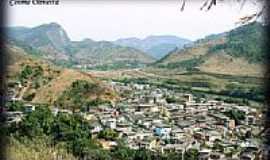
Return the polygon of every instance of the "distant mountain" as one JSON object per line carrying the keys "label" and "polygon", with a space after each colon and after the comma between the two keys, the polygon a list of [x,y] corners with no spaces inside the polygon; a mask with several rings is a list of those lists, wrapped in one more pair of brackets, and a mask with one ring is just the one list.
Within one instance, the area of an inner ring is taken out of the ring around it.
{"label": "distant mountain", "polygon": [[181,38],[174,36],[149,36],[144,39],[133,38],[119,39],[115,41],[114,42],[114,43],[119,45],[131,47],[142,50],[143,51],[147,53],[151,56],[157,58],[155,59],[159,59],[163,57],[169,52],[177,47],[180,48],[181,48],[185,45],[191,43],[191,41],[187,39]]}
{"label": "distant mountain", "polygon": [[8,38],[14,41],[16,41],[16,43],[21,44],[28,45],[34,48],[44,52],[48,55],[45,56],[50,59],[61,59],[68,60],[68,54],[67,49],[70,43],[70,39],[65,31],[59,24],[55,23],[49,23],[51,24],[47,24],[41,25],[37,27],[32,28],[20,27],[14,27],[8,28]]}
{"label": "distant mountain", "polygon": [[86,64],[98,66],[111,65],[112,68],[116,65],[122,65],[122,67],[124,67],[130,65],[146,64],[154,62],[154,59],[143,52],[137,49],[126,47],[119,46],[107,41],[99,41],[99,42],[88,39],[85,40],[77,42],[72,42],[69,49],[72,54],[73,52],[72,59],[72,60],[77,62],[79,64]]}
{"label": "distant mountain", "polygon": [[255,22],[234,29],[228,32],[208,36],[193,43],[193,45],[182,49],[178,49],[171,52],[166,56],[155,63],[154,66],[163,68],[196,71],[198,70],[206,72],[211,72],[223,74],[251,75],[262,75],[262,66],[266,58],[266,52],[263,46],[264,42],[263,37],[263,31],[264,29],[262,23]]}
{"label": "distant mountain", "polygon": [[28,51],[27,53],[33,54],[50,60],[58,64],[73,66],[86,66],[90,67],[101,66],[106,66],[110,69],[110,66],[117,68],[118,67],[135,67],[149,63],[154,62],[154,58],[139,50],[129,47],[125,47],[114,44],[110,42],[104,41],[95,41],[88,39],[81,41],[71,41],[66,32],[59,24],[55,23],[48,24],[44,24],[33,28],[19,27],[12,27],[8,28],[8,39],[10,44],[20,47]]}

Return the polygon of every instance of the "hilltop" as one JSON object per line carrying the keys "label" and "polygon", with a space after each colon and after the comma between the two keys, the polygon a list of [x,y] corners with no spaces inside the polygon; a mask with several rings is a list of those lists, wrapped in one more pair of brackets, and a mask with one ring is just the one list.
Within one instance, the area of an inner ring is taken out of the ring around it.
{"label": "hilltop", "polygon": [[[47,61],[46,60],[33,57],[27,53],[21,48],[17,46],[13,46],[7,45],[8,53],[10,60],[8,64],[8,81],[10,86],[15,82],[20,82],[23,87],[16,90],[17,94],[17,98],[22,99],[23,101],[35,103],[43,103],[47,104],[52,105],[58,104],[60,100],[63,96],[70,99],[74,98],[80,91],[67,96],[67,94],[73,86],[75,84],[79,84],[95,86],[95,89],[84,90],[84,95],[80,95],[80,99],[84,98],[91,102],[97,102],[95,101],[104,102],[113,102],[117,100],[117,96],[115,92],[108,86],[102,82],[98,80],[90,74],[70,69],[58,67]],[[66,101],[62,107],[66,108],[71,107],[82,106],[76,104],[76,106],[71,102]]]}

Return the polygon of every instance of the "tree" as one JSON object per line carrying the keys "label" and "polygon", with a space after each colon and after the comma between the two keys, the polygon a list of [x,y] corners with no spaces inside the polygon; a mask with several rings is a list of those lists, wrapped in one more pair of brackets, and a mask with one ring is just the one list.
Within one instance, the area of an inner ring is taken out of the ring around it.
{"label": "tree", "polygon": [[184,155],[184,159],[187,160],[198,160],[199,151],[196,149],[190,148],[192,149],[187,150]]}
{"label": "tree", "polygon": [[168,160],[182,160],[182,153],[178,152],[172,152],[168,153],[166,157],[167,159]]}
{"label": "tree", "polygon": [[150,152],[145,149],[141,149],[143,148],[140,149],[135,152],[134,160],[151,160],[151,154],[149,153]]}
{"label": "tree", "polygon": [[99,131],[98,138],[102,138],[108,140],[116,140],[118,136],[118,133],[115,131],[111,129],[106,129],[104,130],[100,132]]}
{"label": "tree", "polygon": [[135,152],[135,150],[133,150],[125,146],[125,144],[121,143],[123,142],[118,141],[118,146],[113,149],[112,152],[112,156],[116,159],[131,160],[135,159],[134,158]]}
{"label": "tree", "polygon": [[44,107],[38,107],[37,109],[26,116],[22,121],[21,125],[19,129],[20,134],[23,135],[28,136],[26,137],[32,138],[37,136],[48,135],[51,133],[51,128],[54,122],[53,115],[49,109],[50,108]]}
{"label": "tree", "polygon": [[243,119],[244,121],[245,119],[245,113],[241,111],[234,109],[233,110],[227,111],[225,114],[229,117],[235,120],[237,126],[238,125],[239,125]]}
{"label": "tree", "polygon": [[23,102],[19,101],[13,101],[11,102],[7,102],[6,106],[7,106],[8,111],[24,111],[25,110]]}

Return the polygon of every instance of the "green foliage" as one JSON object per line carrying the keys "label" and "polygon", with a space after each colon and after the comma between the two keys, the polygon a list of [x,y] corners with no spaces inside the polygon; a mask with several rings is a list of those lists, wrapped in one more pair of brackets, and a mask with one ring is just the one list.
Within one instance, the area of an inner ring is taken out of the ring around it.
{"label": "green foliage", "polygon": [[142,149],[140,149],[136,151],[134,157],[134,159],[132,160],[151,160],[151,154],[148,150]]}
{"label": "green foliage", "polygon": [[[47,107],[37,107],[36,110],[30,113],[25,116],[20,124],[17,129],[9,129],[9,131],[14,131],[8,134],[14,134],[16,138],[23,141],[27,138],[26,141],[34,139],[38,137],[42,138],[43,137],[49,137],[48,144],[55,145],[63,143],[66,150],[72,153],[77,156],[81,156],[85,153],[93,149],[98,149],[99,145],[91,139],[90,128],[89,124],[82,119],[81,117],[72,115],[64,114],[59,114],[55,117],[52,113]],[[15,125],[11,127],[16,127]]]}
{"label": "green foliage", "polygon": [[51,133],[52,126],[54,121],[54,118],[51,112],[48,108],[44,107],[40,107],[35,110],[35,111],[28,114],[24,117],[19,128],[18,129],[18,134],[21,136],[26,136],[30,138],[30,139],[34,137],[43,135],[43,134],[47,135]]}
{"label": "green foliage", "polygon": [[176,152],[172,152],[168,153],[167,155],[165,155],[167,159],[168,160],[182,160],[182,153]]}
{"label": "green foliage", "polygon": [[230,55],[234,57],[244,57],[252,63],[261,63],[265,62],[266,58],[266,53],[267,53],[264,45],[264,41],[263,37],[264,31],[263,25],[257,22],[255,22],[238,28],[228,33],[227,38],[228,39],[226,43],[217,45],[212,47],[209,49],[209,53],[214,53],[223,50]]}
{"label": "green foliage", "polygon": [[116,81],[126,84],[133,83],[142,84],[146,84],[150,81],[147,81],[150,79],[140,77],[138,78],[127,78],[125,77],[121,79],[117,79],[113,80]]}
{"label": "green foliage", "polygon": [[100,132],[99,131],[98,138],[101,138],[107,140],[116,140],[118,137],[118,133],[115,131],[111,129],[106,129],[104,130]]}
{"label": "green foliage", "polygon": [[186,151],[184,157],[185,159],[190,160],[198,160],[198,157],[199,153],[197,149],[190,149]]}
{"label": "green foliage", "polygon": [[259,87],[251,87],[241,86],[233,84],[230,84],[226,86],[226,90],[221,91],[220,94],[227,95],[231,97],[236,97],[244,99],[248,99],[260,102],[263,102],[265,98],[264,97],[264,90],[261,86]]}
{"label": "green foliage", "polygon": [[31,79],[31,80],[36,81],[37,84],[38,82],[38,78],[39,80],[42,76],[43,77],[44,72],[42,67],[39,65],[35,66],[25,65],[19,75],[19,79],[22,83],[23,82],[27,81]]}
{"label": "green foliage", "polygon": [[178,86],[183,85],[181,86],[195,87],[210,88],[214,87],[214,86],[211,82],[205,81],[186,81],[186,82],[173,79],[167,79],[169,80],[164,80],[166,81],[162,82],[161,86],[162,85],[165,87],[167,84],[172,85],[180,85]]}
{"label": "green foliage", "polygon": [[235,120],[236,124],[236,125],[240,125],[242,120],[245,120],[245,113],[241,111],[233,109],[234,110],[227,111],[225,114],[229,117]]}
{"label": "green foliage", "polygon": [[28,79],[29,75],[30,77],[33,72],[32,67],[28,65],[27,65],[25,66],[24,67],[22,71],[21,70],[20,78],[23,79]]}
{"label": "green foliage", "polygon": [[177,99],[173,96],[171,97],[166,97],[167,104],[168,103],[176,103],[177,101]]}
{"label": "green foliage", "polygon": [[195,68],[201,64],[204,63],[204,59],[203,61],[202,57],[198,57],[200,58],[195,58],[187,60],[179,61],[181,62],[170,63],[166,65],[161,64],[159,65],[158,66],[158,67],[163,68],[173,69],[178,68],[183,68],[189,71],[197,70]]}
{"label": "green foliage", "polygon": [[56,140],[57,139],[59,141],[70,141],[77,138],[89,138],[91,137],[90,132],[90,127],[82,118],[78,116],[74,116],[66,114],[62,114],[60,113],[55,117],[53,127],[53,132]]}
{"label": "green foliage", "polygon": [[78,93],[81,92],[86,93],[90,90],[93,90],[97,88],[97,85],[92,83],[90,83],[86,81],[82,80],[79,80],[72,83],[72,90],[74,93]]}
{"label": "green foliage", "polygon": [[[134,150],[127,147],[121,141],[117,141],[119,145],[109,151],[103,150],[97,142],[92,138],[90,130],[90,124],[82,119],[82,117],[75,115],[63,114],[53,115],[48,107],[44,107],[38,106],[36,110],[26,115],[23,119],[19,126],[11,126],[8,135],[12,137],[23,145],[26,146],[31,146],[38,141],[42,142],[43,147],[47,146],[55,148],[59,151],[63,149],[65,153],[71,153],[78,158],[85,159],[83,158],[94,160],[154,160],[158,159],[165,160],[177,160],[181,158],[181,153],[172,152],[167,154],[154,153],[146,149],[141,148],[138,150]],[[99,138],[104,138],[108,140],[115,140],[119,136],[115,131],[107,129],[98,135]],[[188,157],[194,157],[194,152],[188,152]]]}
{"label": "green foliage", "polygon": [[72,61],[74,60],[64,60],[54,59],[56,60],[52,60],[52,61],[55,65],[67,68],[71,68],[78,64],[79,63]]}
{"label": "green foliage", "polygon": [[135,154],[135,150],[133,150],[125,146],[125,145],[118,142],[119,145],[112,150],[112,157],[116,158],[114,159],[129,160],[133,160],[133,158]]}
{"label": "green foliage", "polygon": [[198,87],[211,88],[213,85],[212,86],[210,82],[198,81],[193,81],[195,82],[190,82],[192,88],[193,87]]}
{"label": "green foliage", "polygon": [[81,156],[86,155],[84,154],[92,149],[98,149],[99,147],[97,143],[95,143],[91,138],[90,125],[81,118],[82,117],[65,114],[58,114],[55,118],[52,127],[52,131],[50,134],[53,138],[53,143],[57,144],[57,143],[61,142],[66,143],[66,149],[70,152],[71,152],[76,156]]}
{"label": "green foliage", "polygon": [[29,45],[25,42],[18,40],[12,39],[10,42],[10,43],[15,45],[21,48],[28,54],[32,55],[34,57],[40,58],[45,53],[43,53],[40,51]]}
{"label": "green foliage", "polygon": [[27,85],[27,89],[24,93],[22,98],[26,101],[32,101],[36,94],[35,91],[41,87],[49,83],[52,79],[51,75],[48,76],[45,72],[42,66],[37,63],[31,65],[27,64],[24,64],[21,71],[17,76],[17,78],[21,83],[22,85],[26,87]]}
{"label": "green foliage", "polygon": [[223,152],[224,150],[224,148],[221,144],[219,140],[215,140],[213,146],[213,150],[220,151],[218,152]]}
{"label": "green foliage", "polygon": [[223,101],[226,103],[232,103],[242,105],[250,105],[250,104],[249,100],[245,99],[237,99],[230,97],[226,98],[216,98],[216,100]]}
{"label": "green foliage", "polygon": [[6,103],[6,107],[8,111],[24,111],[25,110],[23,102],[19,101],[14,101],[10,102],[10,101]]}
{"label": "green foliage", "polygon": [[55,103],[60,107],[64,108],[68,107],[69,108],[76,109],[80,109],[81,106],[96,106],[100,104],[107,103],[109,102],[103,101],[103,100],[98,98],[91,100],[89,97],[92,95],[98,95],[101,91],[102,93],[102,88],[95,83],[93,83],[83,80],[78,80],[74,82],[73,82],[71,86],[71,87],[64,91],[62,95],[57,99]]}
{"label": "green foliage", "polygon": [[134,61],[136,62],[120,61],[122,62],[116,62],[112,64],[108,64],[100,65],[92,67],[88,67],[87,69],[100,70],[104,71],[109,70],[125,69],[140,68],[144,66],[142,63],[138,62]]}

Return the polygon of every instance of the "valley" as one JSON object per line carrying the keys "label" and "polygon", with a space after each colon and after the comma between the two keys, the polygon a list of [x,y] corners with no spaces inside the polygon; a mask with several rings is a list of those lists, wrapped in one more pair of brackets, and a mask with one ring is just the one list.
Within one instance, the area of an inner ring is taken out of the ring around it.
{"label": "valley", "polygon": [[[263,26],[259,23],[255,22],[221,34],[211,35],[193,42],[178,37],[168,36],[151,36],[144,39],[130,38],[122,39],[112,42],[87,39],[80,41],[72,41],[67,35],[66,31],[57,23],[46,24],[31,28],[19,27],[10,28],[6,47],[9,58],[7,80],[8,84],[7,103],[5,107],[7,133],[11,140],[9,152],[22,159],[35,159],[33,155],[45,152],[51,160],[50,153],[54,152],[56,157],[65,157],[69,159],[78,159],[82,158],[95,159],[135,160],[150,156],[155,159],[161,156],[164,160],[185,159],[202,159],[213,157],[220,159],[236,159],[261,156],[260,144],[263,140],[263,115],[266,111],[263,85],[265,81],[264,74],[264,58],[266,53],[260,46]],[[27,146],[25,152],[28,157],[24,157],[15,149],[19,146]],[[41,145],[44,149],[34,149]],[[40,139],[35,143],[31,140]]]}

